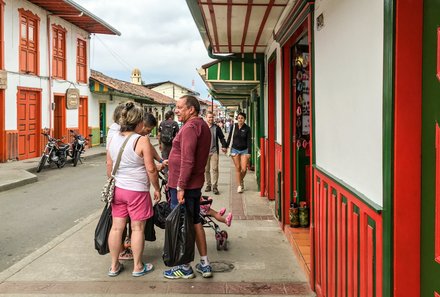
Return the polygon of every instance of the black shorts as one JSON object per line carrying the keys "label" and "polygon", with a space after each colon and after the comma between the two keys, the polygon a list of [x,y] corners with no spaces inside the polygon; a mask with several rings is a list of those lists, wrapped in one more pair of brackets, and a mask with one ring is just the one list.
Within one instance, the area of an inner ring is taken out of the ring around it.
{"label": "black shorts", "polygon": [[[184,193],[185,202],[184,204],[187,210],[192,217],[193,219],[194,224],[197,224],[201,223],[200,212],[200,205],[201,189],[193,189],[189,190],[185,190]],[[169,188],[171,199],[171,209],[173,209],[178,205],[177,194],[177,190],[173,188]]]}

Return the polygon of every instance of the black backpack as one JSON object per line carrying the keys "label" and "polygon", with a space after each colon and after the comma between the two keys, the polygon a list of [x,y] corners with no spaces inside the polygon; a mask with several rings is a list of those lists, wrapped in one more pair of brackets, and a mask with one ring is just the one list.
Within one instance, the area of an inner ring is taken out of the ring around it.
{"label": "black backpack", "polygon": [[161,127],[160,138],[161,142],[168,145],[171,145],[174,137],[175,125],[175,123],[170,121],[165,121],[163,124],[162,129]]}

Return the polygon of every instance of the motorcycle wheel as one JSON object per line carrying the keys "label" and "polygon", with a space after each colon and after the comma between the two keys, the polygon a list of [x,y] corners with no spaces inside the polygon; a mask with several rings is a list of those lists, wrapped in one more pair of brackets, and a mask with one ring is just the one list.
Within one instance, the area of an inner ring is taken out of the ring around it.
{"label": "motorcycle wheel", "polygon": [[47,161],[47,156],[44,154],[43,154],[37,167],[37,173],[41,171],[46,163]]}
{"label": "motorcycle wheel", "polygon": [[62,158],[61,160],[61,157],[57,163],[57,167],[59,168],[63,168],[65,166],[66,160],[67,159]]}
{"label": "motorcycle wheel", "polygon": [[73,157],[73,165],[75,168],[78,163],[80,157],[80,153],[79,151],[75,151]]}

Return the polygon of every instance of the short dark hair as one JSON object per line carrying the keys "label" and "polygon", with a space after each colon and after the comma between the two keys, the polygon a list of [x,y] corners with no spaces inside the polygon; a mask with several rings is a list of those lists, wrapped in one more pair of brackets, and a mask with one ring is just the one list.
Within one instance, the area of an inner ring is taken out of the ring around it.
{"label": "short dark hair", "polygon": [[195,110],[198,115],[200,112],[200,103],[197,98],[191,95],[185,95],[181,97],[181,99],[185,99],[185,104],[188,108],[192,106]]}
{"label": "short dark hair", "polygon": [[242,116],[245,120],[246,118],[246,114],[243,112],[239,112],[237,115],[237,119],[239,115],[240,116]]}
{"label": "short dark hair", "polygon": [[168,110],[170,111],[166,112],[165,116],[165,120],[172,119],[174,118],[174,112],[172,110]]}
{"label": "short dark hair", "polygon": [[157,121],[154,115],[151,113],[145,111],[143,115],[143,122],[144,126],[152,127],[156,127],[157,125]]}

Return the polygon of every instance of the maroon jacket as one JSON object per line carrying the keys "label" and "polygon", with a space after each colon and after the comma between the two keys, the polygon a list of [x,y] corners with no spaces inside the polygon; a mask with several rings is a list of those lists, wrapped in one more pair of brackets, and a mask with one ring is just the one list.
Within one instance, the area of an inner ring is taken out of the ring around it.
{"label": "maroon jacket", "polygon": [[179,131],[173,141],[172,148],[169,157],[169,175],[168,186],[172,188],[177,188],[177,186],[183,189],[202,189],[204,182],[204,173],[209,153],[211,140],[211,133],[209,127],[203,119],[198,117],[187,121]]}

